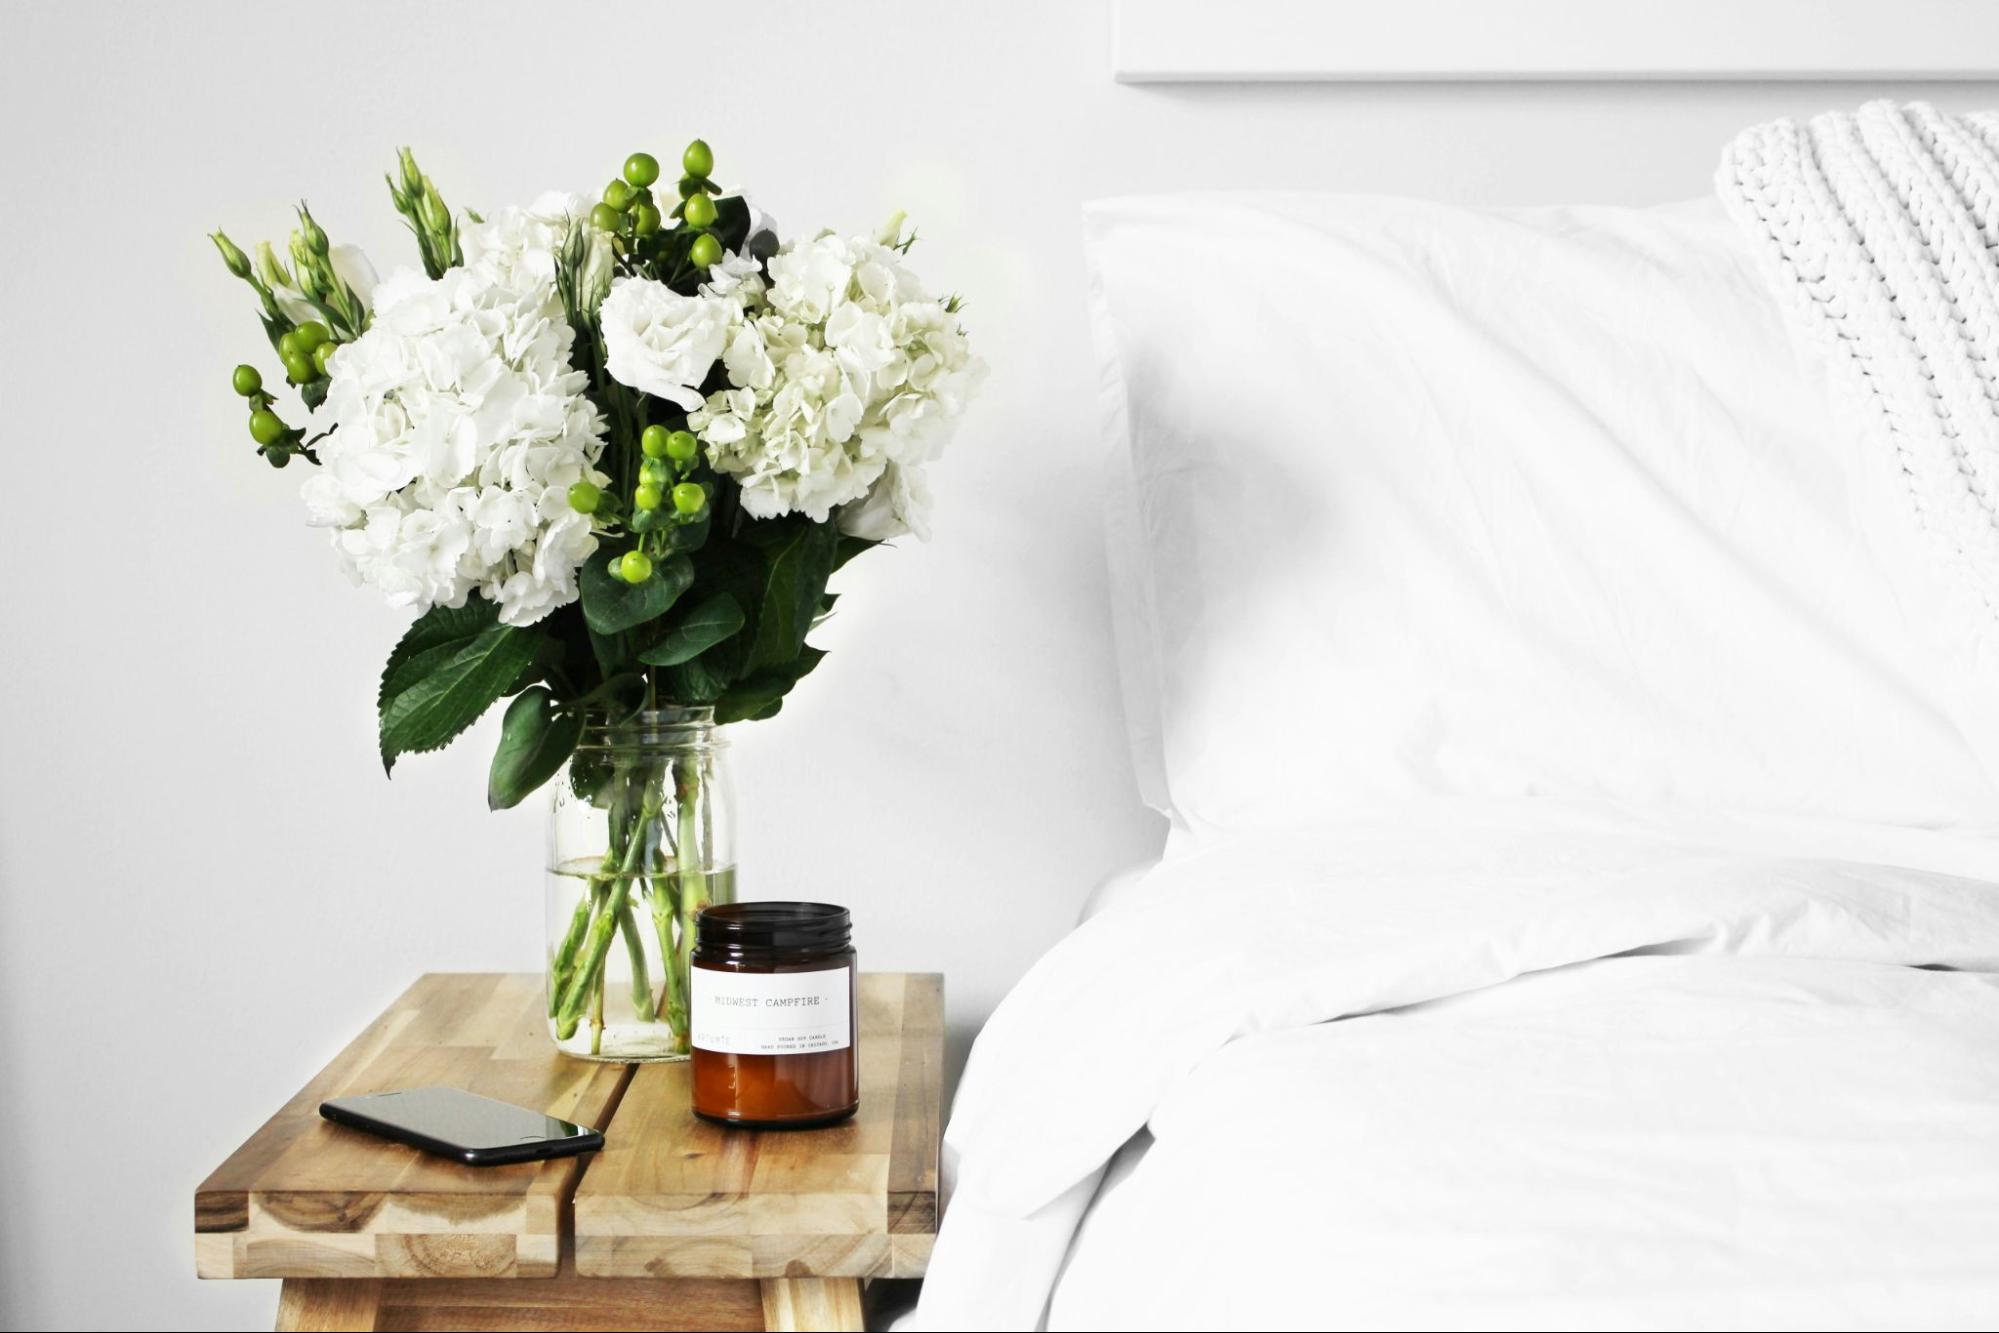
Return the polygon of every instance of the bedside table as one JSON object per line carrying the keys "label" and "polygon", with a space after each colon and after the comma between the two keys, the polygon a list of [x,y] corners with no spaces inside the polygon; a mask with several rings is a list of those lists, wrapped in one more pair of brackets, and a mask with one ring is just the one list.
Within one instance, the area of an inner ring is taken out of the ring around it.
{"label": "bedside table", "polygon": [[[936,1229],[942,1045],[942,977],[868,972],[859,980],[861,1109],[849,1123],[810,1131],[734,1131],[697,1120],[689,1109],[687,1063],[628,1066],[581,1062],[559,1055],[547,1038],[543,979],[537,974],[425,975],[197,1188],[195,1203],[196,1269],[203,1278],[282,1278],[279,1329],[466,1327],[517,1329],[860,1329],[862,1281],[923,1274]],[[602,1129],[607,1144],[596,1154],[495,1168],[469,1168],[321,1120],[316,1107],[325,1098],[424,1085],[452,1085]]]}

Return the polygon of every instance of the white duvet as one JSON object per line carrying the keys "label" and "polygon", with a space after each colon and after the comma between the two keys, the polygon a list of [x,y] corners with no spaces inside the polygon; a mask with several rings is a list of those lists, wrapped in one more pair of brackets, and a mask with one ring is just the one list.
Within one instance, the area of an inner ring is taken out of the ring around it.
{"label": "white duvet", "polygon": [[1323,832],[1210,843],[1172,858],[1049,953],[999,1009],[976,1046],[946,1136],[952,1194],[916,1323],[942,1328],[1450,1328],[1985,1327],[1999,1323],[1999,845],[1984,839],[1846,825],[1662,821],[1603,808],[1438,801],[1404,804]]}

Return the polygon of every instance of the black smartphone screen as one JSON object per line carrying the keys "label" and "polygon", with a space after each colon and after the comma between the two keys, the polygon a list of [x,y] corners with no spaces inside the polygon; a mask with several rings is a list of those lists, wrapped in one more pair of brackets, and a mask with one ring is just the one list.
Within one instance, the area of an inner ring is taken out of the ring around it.
{"label": "black smartphone screen", "polygon": [[321,1104],[320,1115],[333,1122],[377,1134],[472,1165],[493,1165],[542,1159],[594,1150],[603,1146],[600,1132],[552,1116],[450,1087],[427,1087],[334,1099]]}

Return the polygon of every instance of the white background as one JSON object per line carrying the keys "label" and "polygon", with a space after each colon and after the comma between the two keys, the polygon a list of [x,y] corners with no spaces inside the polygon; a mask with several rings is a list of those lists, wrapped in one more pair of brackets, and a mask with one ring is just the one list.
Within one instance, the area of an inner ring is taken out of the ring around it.
{"label": "white background", "polygon": [[[1132,797],[1108,641],[1078,203],[1098,194],[1244,186],[1405,193],[1472,202],[1658,202],[1704,192],[1721,141],[1753,120],[1852,104],[1883,89],[1816,85],[1129,87],[1110,80],[1104,3],[366,4],[334,5],[10,4],[0,11],[1,436],[7,465],[0,486],[0,1090],[9,1128],[0,1213],[0,1323],[60,1327],[269,1327],[275,1285],[194,1280],[190,1198],[196,1182],[419,971],[537,967],[541,947],[540,812],[484,813],[490,723],[443,755],[411,758],[386,782],[374,758],[371,704],[377,670],[403,619],[347,585],[294,497],[301,467],[275,474],[253,456],[227,373],[248,357],[276,376],[244,288],[226,277],[203,232],[280,239],[302,194],[337,240],[363,243],[384,267],[414,260],[380,178],[407,142],[455,205],[494,206],[556,186],[596,189],[636,147],[670,160],[693,134],[788,227],[868,228],[899,206],[922,227],[915,262],[940,287],[959,290],[993,377],[937,479],[937,535],[850,566],[827,662],[774,720],[737,739],[747,892],[835,899],[855,909],[864,966],[945,971],[956,1055],[1007,986],[1068,924],[1093,881],[1150,851],[1162,830]],[[1955,109],[1993,103],[1994,85],[1913,90]]]}

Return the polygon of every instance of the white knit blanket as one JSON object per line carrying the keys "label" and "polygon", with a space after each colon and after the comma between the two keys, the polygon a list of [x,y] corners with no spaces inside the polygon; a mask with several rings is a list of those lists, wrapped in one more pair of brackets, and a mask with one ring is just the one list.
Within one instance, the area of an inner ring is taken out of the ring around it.
{"label": "white knit blanket", "polygon": [[1797,326],[1826,348],[1849,410],[1862,413],[1868,439],[1892,454],[1907,494],[1908,510],[1961,607],[1982,623],[1957,630],[1990,642],[1999,623],[1999,115],[1945,115],[1926,105],[1877,101],[1853,113],[1828,113],[1801,124],[1784,119],[1744,131],[1725,149],[1716,182],[1722,201],[1755,243]]}

